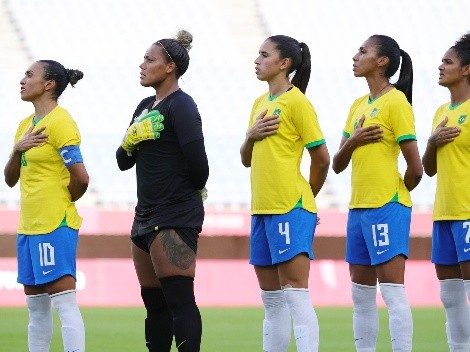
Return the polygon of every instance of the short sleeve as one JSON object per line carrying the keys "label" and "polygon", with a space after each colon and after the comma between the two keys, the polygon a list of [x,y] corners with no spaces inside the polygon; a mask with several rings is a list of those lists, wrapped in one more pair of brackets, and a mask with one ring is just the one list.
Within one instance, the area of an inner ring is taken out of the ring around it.
{"label": "short sleeve", "polygon": [[313,106],[308,100],[308,99],[304,97],[291,105],[291,118],[306,148],[311,148],[325,143],[325,140],[319,124],[316,112]]}
{"label": "short sleeve", "polygon": [[54,120],[53,124],[48,128],[49,134],[49,142],[58,150],[65,146],[80,145],[81,141],[81,137],[77,126],[74,120],[69,116],[62,116],[59,118]]}
{"label": "short sleeve", "polygon": [[405,140],[416,140],[416,136],[414,116],[411,105],[404,99],[399,100],[389,105],[390,107],[390,114],[389,112],[390,123],[396,139],[398,143]]}

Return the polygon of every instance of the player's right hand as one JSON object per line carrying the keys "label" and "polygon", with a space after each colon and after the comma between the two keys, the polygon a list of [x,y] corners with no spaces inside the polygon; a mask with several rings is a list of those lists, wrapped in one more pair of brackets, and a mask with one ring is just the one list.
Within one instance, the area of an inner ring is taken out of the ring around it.
{"label": "player's right hand", "polygon": [[258,141],[263,139],[269,136],[276,134],[279,128],[279,125],[281,121],[279,115],[274,115],[266,116],[268,110],[266,108],[256,119],[251,127],[247,133],[247,137],[253,140]]}
{"label": "player's right hand", "polygon": [[448,119],[447,115],[436,127],[436,128],[428,140],[428,143],[436,147],[444,145],[451,142],[458,137],[461,131],[459,127],[451,126],[446,126]]}
{"label": "player's right hand", "polygon": [[353,135],[348,139],[354,142],[356,146],[360,146],[365,145],[371,143],[376,143],[381,141],[383,137],[383,132],[382,128],[378,125],[370,125],[366,127],[362,127],[365,120],[365,115],[362,115],[360,119],[357,121]]}
{"label": "player's right hand", "polygon": [[129,153],[135,150],[137,144],[145,140],[156,139],[160,138],[160,133],[164,128],[164,117],[158,110],[154,110],[144,115],[145,114],[141,114],[141,116],[137,117],[131,125],[127,130],[122,142],[121,147]]}
{"label": "player's right hand", "polygon": [[14,146],[14,151],[19,152],[25,152],[31,148],[39,146],[48,141],[48,135],[43,133],[46,127],[45,126],[35,130],[34,129],[35,126],[31,126],[21,138]]}

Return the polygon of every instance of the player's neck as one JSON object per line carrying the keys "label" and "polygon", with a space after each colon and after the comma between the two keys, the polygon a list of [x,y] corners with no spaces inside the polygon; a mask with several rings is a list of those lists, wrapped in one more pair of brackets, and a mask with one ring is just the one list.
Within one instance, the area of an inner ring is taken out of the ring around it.
{"label": "player's neck", "polygon": [[48,114],[58,105],[57,101],[49,99],[39,99],[32,102],[34,106],[35,113],[34,114],[36,120],[41,119]]}
{"label": "player's neck", "polygon": [[369,97],[371,101],[375,100],[386,93],[393,87],[391,83],[383,77],[381,76],[379,77],[376,76],[372,77],[366,77],[367,82],[369,87],[370,93]]}
{"label": "player's neck", "polygon": [[470,99],[470,85],[468,85],[465,81],[465,85],[456,87],[448,87],[451,94],[451,105],[453,106],[457,106]]}
{"label": "player's neck", "polygon": [[154,103],[152,107],[153,108],[160,102],[168,96],[173,93],[179,89],[178,81],[176,81],[171,84],[159,86],[160,87],[155,88],[156,92],[156,98]]}
{"label": "player's neck", "polygon": [[284,79],[282,80],[272,81],[268,83],[269,85],[269,96],[272,97],[276,97],[284,93],[292,88],[292,85],[289,80]]}

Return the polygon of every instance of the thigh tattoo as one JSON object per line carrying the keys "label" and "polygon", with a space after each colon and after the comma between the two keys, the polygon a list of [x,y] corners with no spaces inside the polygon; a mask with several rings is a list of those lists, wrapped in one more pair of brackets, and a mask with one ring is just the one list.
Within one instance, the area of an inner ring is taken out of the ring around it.
{"label": "thigh tattoo", "polygon": [[161,241],[163,249],[171,264],[181,269],[186,270],[190,268],[194,264],[196,255],[180,237],[174,230],[170,229],[165,229],[160,231]]}

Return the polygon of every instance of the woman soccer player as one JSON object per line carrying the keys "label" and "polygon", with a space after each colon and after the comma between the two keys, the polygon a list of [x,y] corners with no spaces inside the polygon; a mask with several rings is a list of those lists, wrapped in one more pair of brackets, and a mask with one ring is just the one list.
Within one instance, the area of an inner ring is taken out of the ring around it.
{"label": "woman soccer player", "polygon": [[[308,85],[311,68],[310,53],[307,45],[287,36],[275,34],[262,43],[255,64],[257,78],[268,83],[269,90],[254,102],[246,138],[240,149],[242,164],[251,168],[252,202],[252,220],[250,242],[250,263],[254,265],[260,288],[265,310],[265,318],[263,322],[263,351],[287,351],[291,336],[292,320],[298,351],[318,351],[319,331],[317,316],[310,300],[308,285],[310,262],[313,258],[312,245],[317,219],[315,197],[323,185],[329,168],[329,154],[313,107],[304,94]],[[309,182],[300,173],[300,163],[304,148],[308,150],[311,160]],[[295,71],[291,82],[288,76]]]}
{"label": "woman soccer player", "polygon": [[28,347],[30,352],[48,352],[52,338],[53,326],[51,303],[55,308],[61,321],[64,351],[85,351],[85,333],[83,320],[76,301],[76,252],[78,240],[78,232],[83,219],[78,215],[75,203],[86,191],[89,179],[80,150],[80,135],[76,123],[65,109],[58,105],[58,99],[69,83],[73,86],[83,77],[83,73],[77,70],[65,69],[60,63],[50,60],[40,60],[31,65],[20,82],[21,88],[21,100],[33,103],[34,113],[21,121],[17,130],[13,150],[4,170],[5,180],[9,187],[14,187],[20,180],[21,206],[17,240],[18,282],[23,284],[29,313],[28,338]]}
{"label": "woman soccer player", "polygon": [[444,54],[439,70],[439,84],[450,91],[450,101],[437,109],[433,121],[431,134],[423,158],[423,164],[426,174],[432,177],[437,174],[437,187],[433,215],[432,259],[440,285],[440,297],[446,312],[446,329],[450,351],[470,351],[470,315],[467,298],[470,294],[470,191],[467,182],[470,177],[470,162],[469,158],[470,146],[470,130],[469,126],[470,112],[470,32],[463,36]]}
{"label": "woman soccer player", "polygon": [[131,232],[133,262],[141,288],[141,295],[147,311],[145,322],[146,345],[149,351],[170,351],[174,335],[178,351],[199,352],[202,328],[201,318],[194,296],[194,282],[198,236],[202,229],[204,210],[201,194],[208,178],[209,168],[205,148],[200,115],[193,99],[179,88],[178,80],[187,70],[189,63],[188,51],[191,47],[192,35],[185,31],[180,31],[175,39],[162,39],[151,45],[145,54],[141,69],[140,84],[155,89],[155,94],[141,101],[137,107],[123,141],[116,154],[120,170],[126,170],[136,166],[138,202],[135,211],[135,217]]}
{"label": "woman soccer player", "polygon": [[[364,42],[353,59],[353,72],[356,77],[365,77],[369,87],[369,93],[357,99],[351,107],[339,149],[333,159],[333,170],[337,173],[344,171],[352,159],[352,191],[347,229],[346,260],[349,264],[352,286],[354,339],[357,351],[375,351],[378,328],[378,314],[376,300],[377,280],[389,314],[389,325],[393,351],[411,351],[413,327],[411,310],[405,294],[404,280],[405,262],[408,255],[410,222],[412,205],[410,191],[418,185],[423,173],[415,135],[414,117],[411,106],[412,96],[412,63],[408,54],[400,48],[394,39],[383,35],[373,35]],[[400,149],[405,159],[407,167],[403,177],[399,174],[398,161]],[[398,71],[401,58],[401,67],[398,81],[392,85],[389,80]]]}

